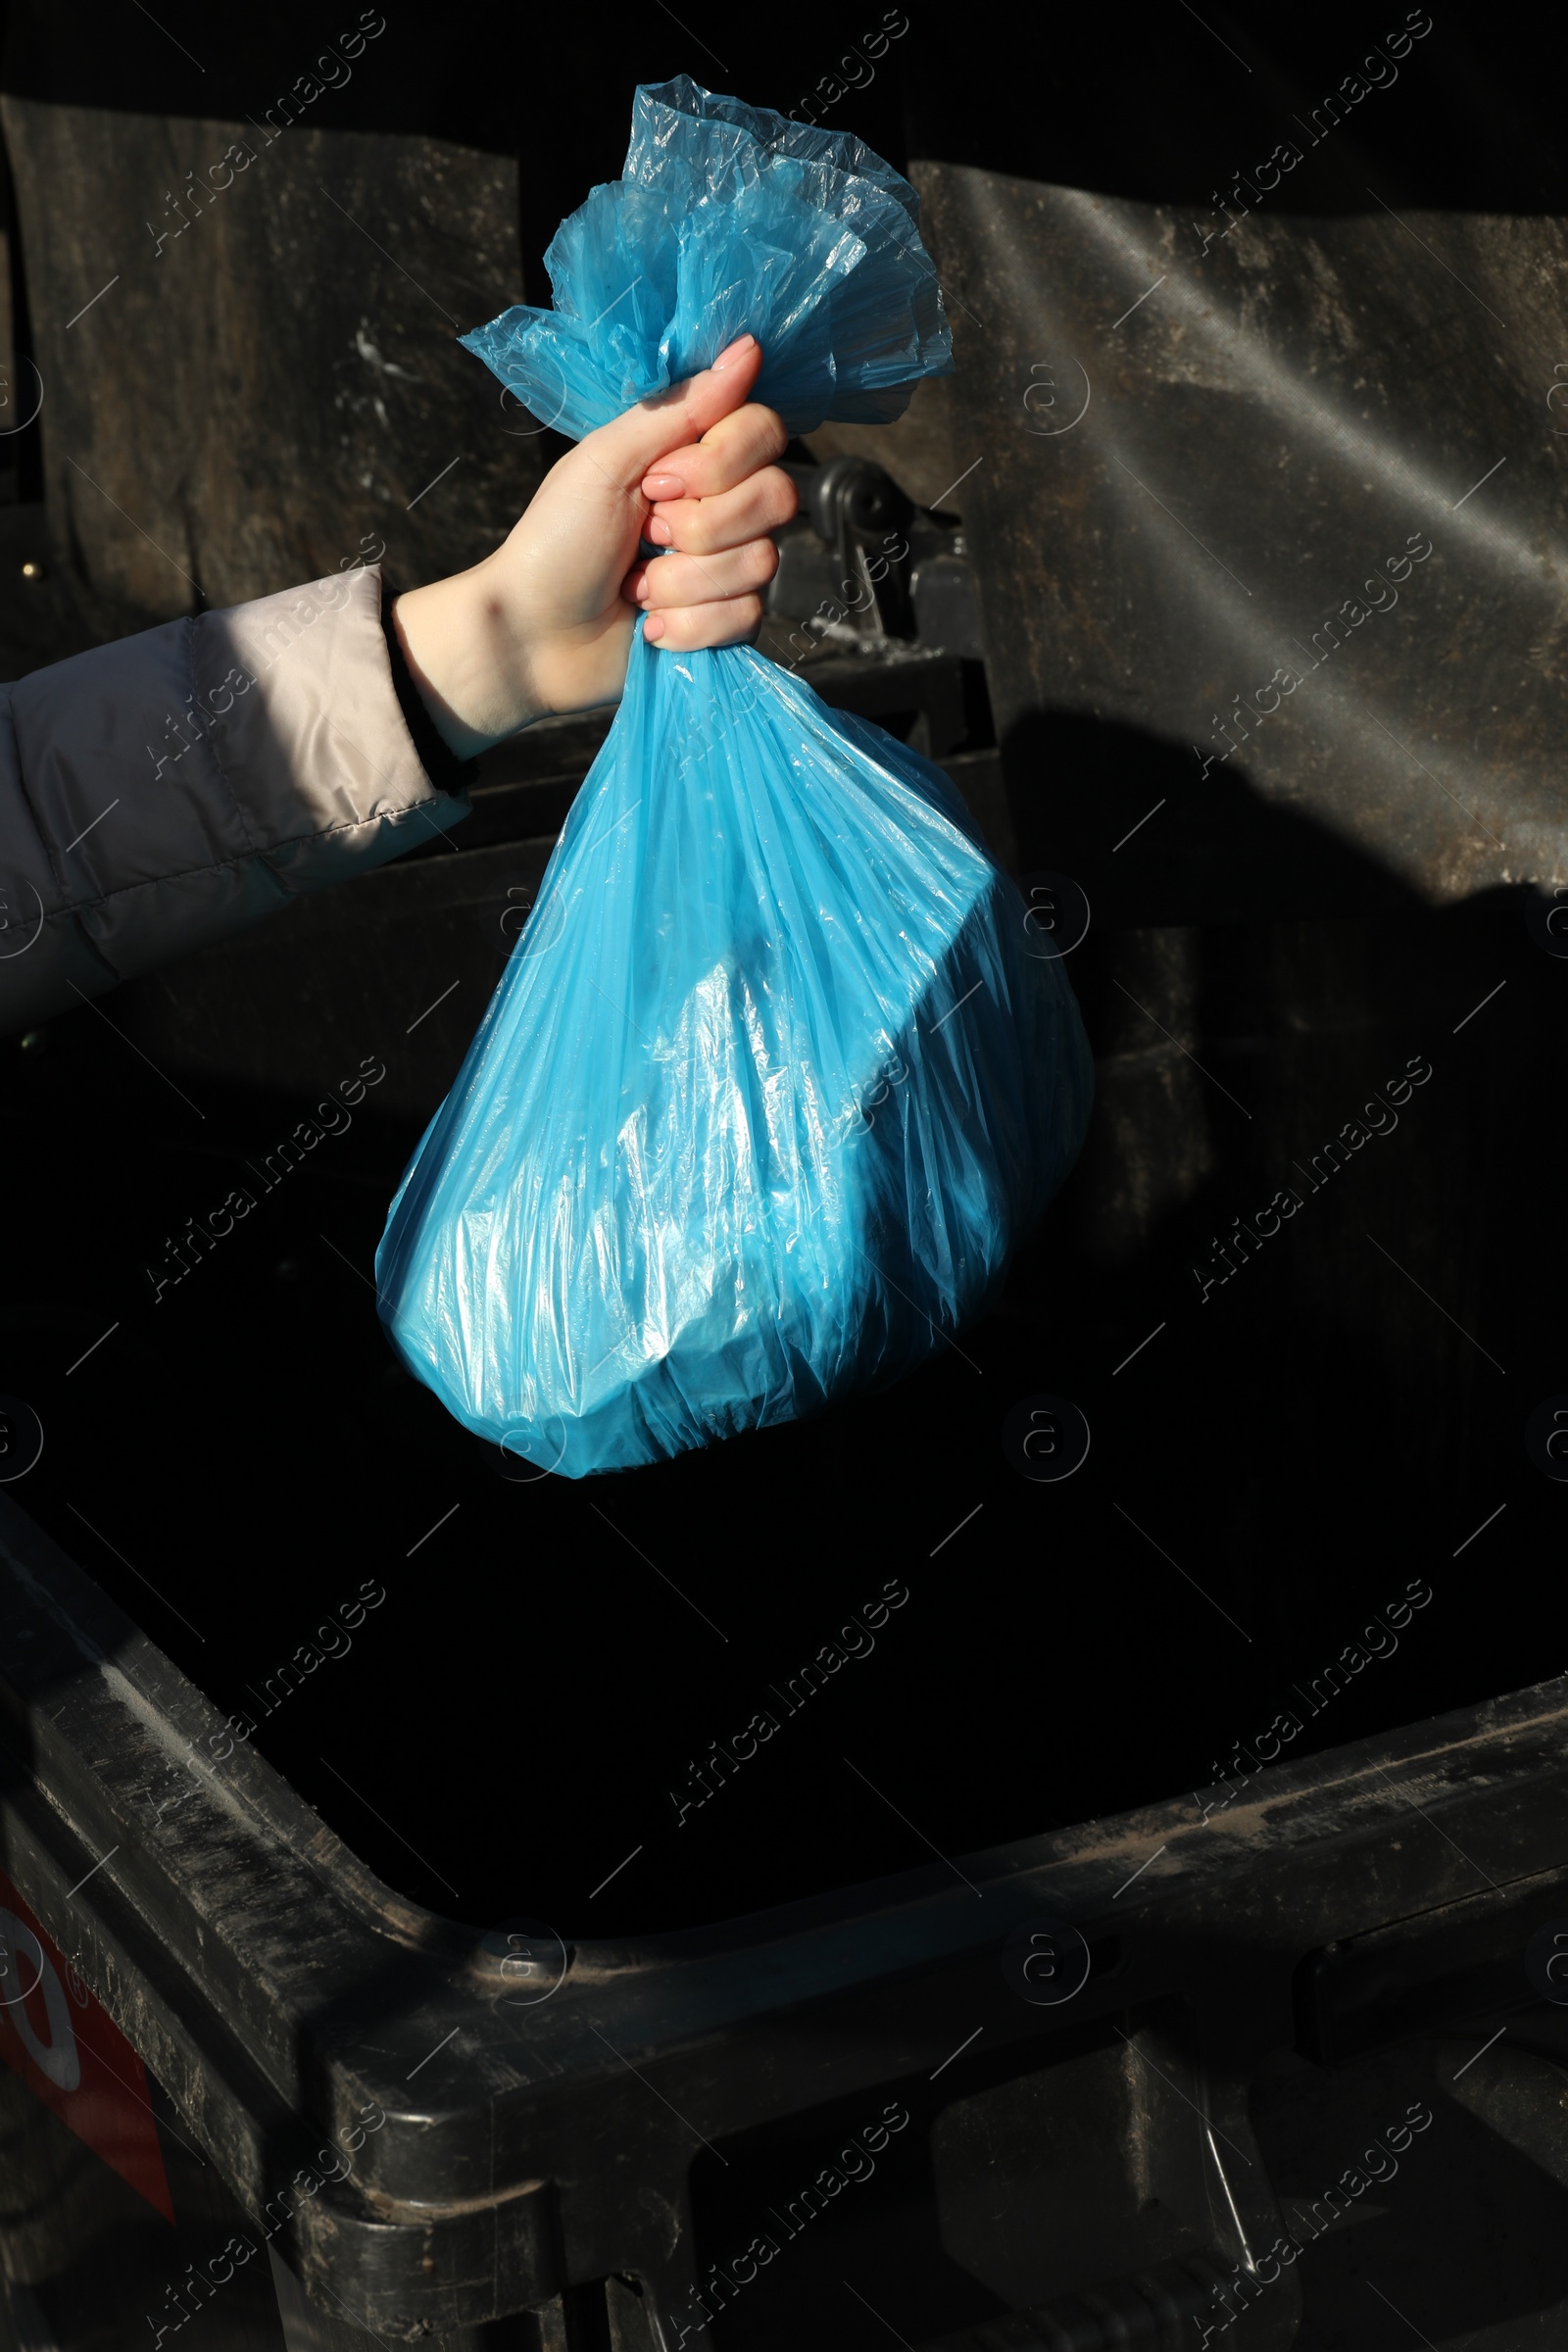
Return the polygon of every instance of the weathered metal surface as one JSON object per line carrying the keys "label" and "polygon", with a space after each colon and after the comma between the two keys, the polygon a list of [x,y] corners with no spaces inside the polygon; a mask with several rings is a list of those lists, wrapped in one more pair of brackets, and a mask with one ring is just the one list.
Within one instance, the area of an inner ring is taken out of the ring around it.
{"label": "weathered metal surface", "polygon": [[994,704],[1020,841],[1079,879],[1110,919],[1152,922],[1376,908],[1409,892],[1439,904],[1504,882],[1568,874],[1568,805],[1560,775],[1568,713],[1568,547],[1559,521],[1568,449],[1560,411],[1568,229],[1561,220],[1389,213],[1314,220],[1254,211],[1201,216],[936,164],[915,167],[950,299],[956,361],[954,455],[980,589]]}
{"label": "weathered metal surface", "polygon": [[840,455],[862,456],[885,467],[916,506],[963,515],[963,489],[954,483],[960,466],[954,462],[953,379],[945,377],[924,377],[916,384],[906,412],[892,425],[827,423],[806,437],[806,445],[820,463]]}
{"label": "weathered metal surface", "polygon": [[45,494],[57,560],[68,564],[105,630],[250,598],[379,554],[402,586],[450,573],[489,553],[529,499],[543,469],[538,429],[454,340],[520,295],[515,161],[432,138],[387,132],[350,135],[296,122],[170,119],[5,96],[0,112],[18,193],[34,350],[44,385]]}

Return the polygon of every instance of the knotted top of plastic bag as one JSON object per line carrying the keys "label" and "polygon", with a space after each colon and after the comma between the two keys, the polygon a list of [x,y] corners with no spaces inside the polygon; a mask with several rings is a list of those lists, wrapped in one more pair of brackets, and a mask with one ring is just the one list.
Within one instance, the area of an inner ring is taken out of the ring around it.
{"label": "knotted top of plastic bag", "polygon": [[953,371],[951,339],[934,267],[919,238],[917,191],[861,142],[710,93],[684,76],[636,89],[631,139],[621,180],[598,186],[559,229],[545,257],[555,299],[551,312],[518,305],[463,340],[541,421],[577,440],[644,399],[704,369],[742,332],[756,334],[765,362],[754,398],[778,411],[791,433],[808,432],[826,419],[882,423],[902,415],[916,377]]}

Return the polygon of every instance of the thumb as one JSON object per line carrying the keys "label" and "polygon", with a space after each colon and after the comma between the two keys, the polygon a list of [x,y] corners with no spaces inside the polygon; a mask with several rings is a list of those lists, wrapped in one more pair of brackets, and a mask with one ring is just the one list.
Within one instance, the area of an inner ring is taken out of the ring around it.
{"label": "thumb", "polygon": [[738,337],[706,370],[643,402],[586,437],[580,447],[591,450],[599,466],[628,491],[635,489],[658,459],[700,440],[711,427],[746,402],[760,372],[763,352],[754,336]]}

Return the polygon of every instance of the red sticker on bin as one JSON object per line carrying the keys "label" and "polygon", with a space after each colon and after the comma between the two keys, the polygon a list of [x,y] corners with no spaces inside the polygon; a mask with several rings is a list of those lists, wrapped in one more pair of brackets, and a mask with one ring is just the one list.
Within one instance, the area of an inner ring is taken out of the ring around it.
{"label": "red sticker on bin", "polygon": [[79,1976],[47,1936],[9,1880],[0,1871],[0,2058],[69,2129],[172,2223],[174,2217],[155,2118],[148,2099],[147,2077],[139,2057]]}

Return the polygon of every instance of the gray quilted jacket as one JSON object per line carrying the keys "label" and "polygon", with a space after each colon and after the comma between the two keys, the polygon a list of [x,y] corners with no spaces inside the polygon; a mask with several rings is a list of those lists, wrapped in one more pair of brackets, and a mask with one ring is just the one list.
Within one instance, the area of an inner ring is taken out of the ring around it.
{"label": "gray quilted jacket", "polygon": [[388,860],[466,813],[466,769],[441,745],[383,624],[380,570],[368,566],[228,610],[174,621],[38,670],[0,692],[0,1035],[22,1032],[134,975],[258,920],[301,893],[326,887]]}

